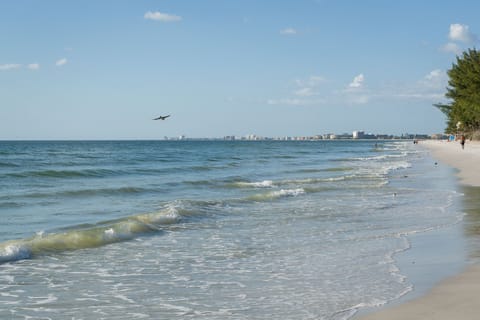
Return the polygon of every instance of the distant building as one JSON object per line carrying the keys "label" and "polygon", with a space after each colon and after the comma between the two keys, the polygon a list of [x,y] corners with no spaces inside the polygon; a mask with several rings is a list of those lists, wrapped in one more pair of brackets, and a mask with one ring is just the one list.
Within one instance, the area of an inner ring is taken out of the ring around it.
{"label": "distant building", "polygon": [[364,139],[365,134],[364,131],[353,131],[352,137],[354,138],[352,139]]}
{"label": "distant building", "polygon": [[390,139],[394,139],[396,138],[392,135],[382,134],[380,134],[376,136],[377,139],[386,140]]}
{"label": "distant building", "polygon": [[246,136],[246,140],[254,141],[263,140],[264,140],[263,138],[254,134],[250,134]]}
{"label": "distant building", "polygon": [[447,135],[443,134],[433,134],[432,136],[431,134],[431,139],[439,140],[446,139],[447,139]]}
{"label": "distant building", "polygon": [[378,137],[377,135],[369,133],[370,134],[365,134],[365,132],[363,131],[354,131],[352,135],[353,139],[377,139]]}
{"label": "distant building", "polygon": [[431,137],[427,134],[415,134],[414,137],[414,139],[428,139]]}
{"label": "distant building", "polygon": [[343,133],[343,134],[336,135],[336,134],[330,136],[330,139],[342,139],[340,140],[352,139],[352,135],[347,133]]}

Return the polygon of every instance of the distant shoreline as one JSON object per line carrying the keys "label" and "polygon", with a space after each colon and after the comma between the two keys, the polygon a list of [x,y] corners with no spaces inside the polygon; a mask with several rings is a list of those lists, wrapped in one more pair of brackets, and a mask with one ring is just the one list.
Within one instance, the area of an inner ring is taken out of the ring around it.
{"label": "distant shoreline", "polygon": [[362,131],[354,131],[351,133],[341,133],[343,134],[333,133],[304,135],[288,136],[290,135],[272,136],[266,136],[254,134],[238,135],[213,136],[209,137],[190,137],[186,135],[156,137],[148,138],[71,138],[64,139],[62,138],[43,139],[45,138],[35,139],[26,139],[22,138],[14,139],[4,139],[0,138],[0,142],[3,141],[326,141],[335,140],[333,141],[352,140],[358,141],[407,140],[414,141],[435,139],[447,139],[447,136],[443,134],[421,134],[417,133],[411,134],[407,133],[401,134],[390,134],[366,133]]}
{"label": "distant shoreline", "polygon": [[[290,141],[294,142],[313,141],[369,141],[373,142],[390,141],[412,141],[416,138],[403,138],[399,137],[387,138],[365,138],[361,139],[355,138],[341,138],[329,139],[306,137],[290,137],[290,139],[282,138],[267,138],[249,139],[245,138],[239,139],[215,138],[181,138],[158,139],[150,138],[128,139],[130,138],[122,139],[0,139],[0,143],[3,142],[118,142],[150,141],[154,142],[181,141],[193,142],[198,141],[230,141],[234,142],[251,141]],[[430,141],[430,139],[423,139],[420,141]]]}

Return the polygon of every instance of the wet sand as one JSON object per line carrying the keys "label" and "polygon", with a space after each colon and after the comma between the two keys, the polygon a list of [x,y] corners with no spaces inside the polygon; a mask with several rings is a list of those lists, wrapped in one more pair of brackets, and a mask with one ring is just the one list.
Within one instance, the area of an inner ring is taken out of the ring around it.
{"label": "wet sand", "polygon": [[[377,312],[356,318],[362,320],[394,320],[398,319],[447,320],[468,320],[479,319],[480,305],[480,265],[476,264],[470,267],[465,271],[440,283],[424,296],[400,305],[384,308]],[[421,141],[420,144],[429,149],[433,157],[438,161],[456,168],[460,183],[465,186],[480,187],[480,143],[467,141],[463,150],[459,142],[433,141]]]}

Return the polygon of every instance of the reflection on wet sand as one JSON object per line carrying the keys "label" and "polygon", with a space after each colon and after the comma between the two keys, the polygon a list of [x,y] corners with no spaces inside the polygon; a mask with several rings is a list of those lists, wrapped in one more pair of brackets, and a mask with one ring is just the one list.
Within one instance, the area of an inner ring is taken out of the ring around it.
{"label": "reflection on wet sand", "polygon": [[465,232],[470,245],[471,258],[480,261],[480,187],[464,186],[462,190],[465,196],[463,203],[464,207],[463,209],[466,214],[465,219]]}

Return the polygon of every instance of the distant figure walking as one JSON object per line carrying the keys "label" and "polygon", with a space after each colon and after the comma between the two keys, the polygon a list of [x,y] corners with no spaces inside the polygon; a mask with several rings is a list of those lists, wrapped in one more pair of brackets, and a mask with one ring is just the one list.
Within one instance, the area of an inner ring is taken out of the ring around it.
{"label": "distant figure walking", "polygon": [[463,149],[464,149],[465,141],[465,135],[462,135],[461,138],[461,143],[460,141],[462,148]]}

